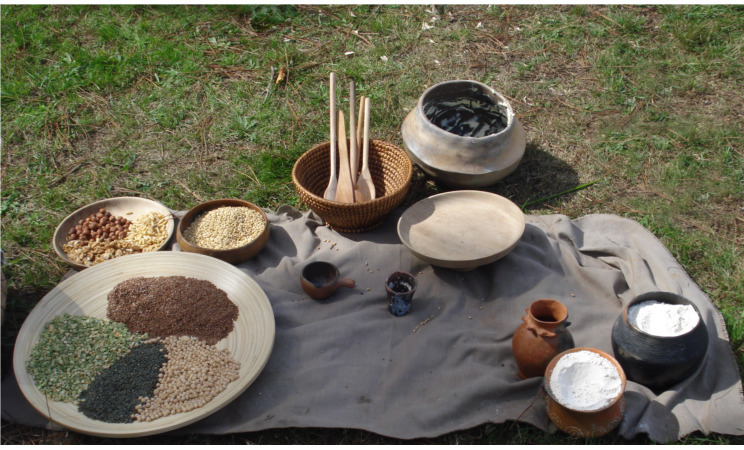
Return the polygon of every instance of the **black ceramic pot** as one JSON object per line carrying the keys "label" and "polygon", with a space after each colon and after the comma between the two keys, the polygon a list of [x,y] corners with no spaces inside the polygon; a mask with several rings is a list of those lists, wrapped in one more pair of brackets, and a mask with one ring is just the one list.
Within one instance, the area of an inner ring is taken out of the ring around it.
{"label": "black ceramic pot", "polygon": [[[704,358],[708,347],[708,334],[706,326],[698,309],[692,302],[681,296],[666,292],[650,292],[637,297],[628,304],[612,326],[612,345],[615,357],[623,368],[628,379],[645,386],[657,392],[668,388],[690,376],[698,367]],[[650,300],[676,305],[692,305],[699,317],[698,325],[687,333],[677,336],[658,336],[649,334],[640,330],[629,321],[628,311],[631,306]]]}

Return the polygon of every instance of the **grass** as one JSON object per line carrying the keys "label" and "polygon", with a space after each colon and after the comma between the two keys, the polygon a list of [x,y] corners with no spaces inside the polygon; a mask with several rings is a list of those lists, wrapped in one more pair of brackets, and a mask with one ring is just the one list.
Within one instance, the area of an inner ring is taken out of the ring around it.
{"label": "grass", "polygon": [[[508,95],[528,134],[528,149],[517,171],[490,189],[510,198],[531,214],[563,213],[571,217],[607,212],[635,219],[656,234],[723,313],[740,370],[744,370],[744,232],[744,137],[741,120],[744,100],[739,89],[744,82],[744,9],[740,6],[516,6],[496,5],[429,7],[421,5],[298,6],[260,5],[208,6],[147,6],[27,5],[2,7],[1,97],[2,115],[2,245],[10,295],[2,333],[3,375],[8,369],[16,332],[36,302],[64,276],[68,269],[56,259],[50,243],[55,226],[73,209],[104,197],[131,195],[155,198],[174,209],[184,210],[203,200],[221,197],[245,198],[270,209],[286,203],[302,208],[289,177],[293,162],[303,152],[326,138],[327,73],[355,79],[359,94],[373,97],[372,135],[401,145],[400,123],[428,85],[450,79],[477,79]],[[356,430],[302,430],[290,429],[222,436],[185,436],[183,443],[392,443],[399,442]],[[582,443],[562,435],[549,435],[525,424],[485,425],[420,443]],[[106,440],[3,423],[2,443],[100,443]],[[740,437],[695,434],[682,440],[689,445],[742,443]],[[417,171],[408,203],[439,190]]]}

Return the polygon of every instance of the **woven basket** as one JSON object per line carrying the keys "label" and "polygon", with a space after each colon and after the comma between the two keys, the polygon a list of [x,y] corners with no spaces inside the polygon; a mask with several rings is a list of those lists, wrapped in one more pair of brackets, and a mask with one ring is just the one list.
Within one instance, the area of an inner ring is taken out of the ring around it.
{"label": "woven basket", "polygon": [[411,161],[403,150],[396,146],[380,140],[371,140],[369,146],[369,168],[376,192],[376,198],[369,201],[350,204],[327,200],[322,197],[329,183],[330,171],[330,142],[320,144],[304,153],[294,164],[292,178],[296,189],[302,201],[315,213],[322,218],[329,227],[339,232],[354,233],[369,231],[381,225],[384,220],[403,200],[410,186],[413,170]]}

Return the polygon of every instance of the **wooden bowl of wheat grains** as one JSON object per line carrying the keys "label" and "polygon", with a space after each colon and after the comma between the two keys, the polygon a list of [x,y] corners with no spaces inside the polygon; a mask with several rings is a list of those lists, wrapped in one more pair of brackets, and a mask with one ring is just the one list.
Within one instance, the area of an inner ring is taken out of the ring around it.
{"label": "wooden bowl of wheat grains", "polygon": [[178,245],[183,251],[198,253],[214,257],[232,264],[236,264],[247,260],[253,257],[263,249],[269,239],[270,231],[268,219],[264,211],[256,205],[248,201],[237,199],[219,199],[202,203],[190,209],[179,222],[176,235]]}

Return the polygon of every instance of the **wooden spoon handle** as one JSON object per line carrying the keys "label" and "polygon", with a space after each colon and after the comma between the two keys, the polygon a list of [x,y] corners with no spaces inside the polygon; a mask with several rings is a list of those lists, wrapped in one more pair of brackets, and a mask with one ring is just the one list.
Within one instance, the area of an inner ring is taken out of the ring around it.
{"label": "wooden spoon handle", "polygon": [[366,97],[364,99],[364,117],[363,146],[363,152],[362,171],[369,171],[368,163],[369,155],[369,139],[370,117],[370,113],[371,107],[370,98]]}
{"label": "wooden spoon handle", "polygon": [[364,110],[365,96],[360,96],[359,111],[357,126],[356,131],[356,137],[358,148],[362,148],[363,145],[362,140],[362,135],[364,116]]}
{"label": "wooden spoon handle", "polygon": [[330,154],[331,179],[335,179],[337,175],[336,165],[337,151],[337,124],[338,122],[335,97],[336,97],[336,77],[333,71],[330,75]]}
{"label": "wooden spoon handle", "polygon": [[349,126],[350,134],[349,139],[350,143],[349,158],[349,162],[352,184],[356,183],[358,171],[359,171],[359,147],[358,142],[353,133],[356,127],[355,124],[355,106],[356,102],[355,93],[355,85],[354,80],[351,80],[350,85],[350,111]]}
{"label": "wooden spoon handle", "polygon": [[324,193],[324,198],[328,200],[334,200],[336,196],[337,186],[337,172],[336,167],[337,149],[336,145],[337,123],[337,118],[335,98],[336,80],[334,72],[331,72],[330,77],[330,172],[329,181]]}

